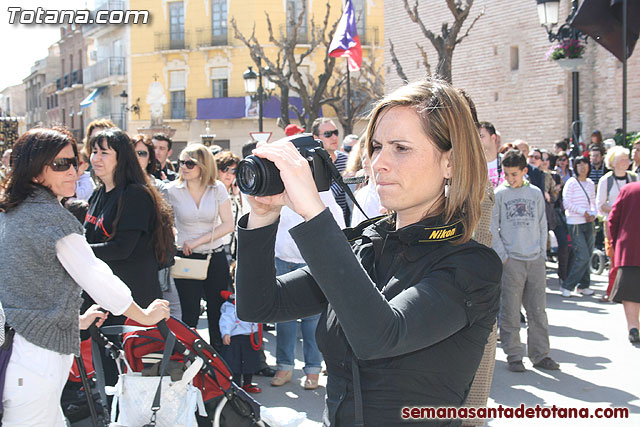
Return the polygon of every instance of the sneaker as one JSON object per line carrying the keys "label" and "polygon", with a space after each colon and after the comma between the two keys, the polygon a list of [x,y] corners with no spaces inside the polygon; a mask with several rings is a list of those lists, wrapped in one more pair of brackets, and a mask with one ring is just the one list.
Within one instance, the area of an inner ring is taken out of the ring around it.
{"label": "sneaker", "polygon": [[594,292],[593,290],[588,288],[584,288],[582,289],[578,288],[577,291],[579,293],[585,296],[590,296],[594,294]]}
{"label": "sneaker", "polygon": [[563,288],[562,291],[562,297],[569,298],[567,297],[571,297],[571,291],[567,289]]}
{"label": "sneaker", "polygon": [[629,330],[629,341],[632,343],[639,343],[640,341],[640,334],[638,329],[637,328],[633,328]]}
{"label": "sneaker", "polygon": [[517,361],[508,362],[508,369],[513,372],[525,372],[526,370],[521,360]]}
{"label": "sneaker", "polygon": [[558,370],[560,369],[560,365],[552,359],[550,357],[546,357],[541,360],[532,366],[536,367],[535,368],[547,370]]}

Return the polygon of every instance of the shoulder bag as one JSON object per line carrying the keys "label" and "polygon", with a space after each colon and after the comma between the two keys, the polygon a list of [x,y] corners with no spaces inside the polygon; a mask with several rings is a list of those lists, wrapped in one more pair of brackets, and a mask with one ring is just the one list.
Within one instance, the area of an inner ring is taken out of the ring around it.
{"label": "shoulder bag", "polygon": [[[171,266],[171,276],[175,279],[205,280],[207,278],[207,274],[210,261],[212,254],[208,253],[206,259],[197,259],[175,256],[174,261],[174,265]],[[214,231],[212,229],[212,233],[210,243],[213,243],[213,235]]]}

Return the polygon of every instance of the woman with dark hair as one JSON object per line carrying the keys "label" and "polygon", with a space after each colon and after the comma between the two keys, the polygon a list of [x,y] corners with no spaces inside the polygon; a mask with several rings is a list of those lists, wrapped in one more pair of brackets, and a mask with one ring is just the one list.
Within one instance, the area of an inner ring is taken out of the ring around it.
{"label": "woman with dark hair", "polygon": [[[328,375],[324,425],[399,425],[409,418],[408,407],[461,406],[466,399],[498,311],[502,263],[494,251],[470,239],[481,217],[481,205],[488,179],[487,167],[477,129],[466,101],[450,84],[436,80],[423,80],[408,84],[388,95],[375,106],[365,135],[366,147],[381,204],[393,214],[385,218],[366,222],[342,232],[319,197],[308,163],[288,140],[256,147],[253,155],[272,161],[279,170],[286,191],[273,196],[249,197],[252,211],[238,222],[238,266],[236,272],[237,310],[241,320],[278,322],[322,313],[316,332],[318,345],[325,359]],[[306,220],[289,231],[308,266],[276,278],[273,257],[280,210],[285,204]],[[444,420],[433,425],[453,425],[456,421]]]}
{"label": "woman with dark hair", "polygon": [[7,324],[13,329],[13,346],[4,381],[2,426],[66,426],[60,406],[61,393],[67,379],[73,355],[78,355],[80,347],[79,330],[87,328],[96,319],[104,320],[105,316],[95,305],[79,317],[82,300],[80,294],[82,288],[103,307],[116,315],[124,315],[149,326],[169,316],[168,303],[160,300],[152,302],[145,311],[133,301],[130,290],[111,271],[106,264],[96,258],[83,236],[82,225],[59,203],[62,198],[73,196],[77,177],[76,168],[78,164],[76,143],[70,133],[63,129],[40,129],[31,130],[22,135],[14,145],[14,159],[12,171],[0,188],[0,284],[0,299],[3,303]]}
{"label": "woman with dark hair", "polygon": [[131,138],[131,143],[133,146],[140,166],[147,175],[151,183],[163,194],[166,190],[166,184],[161,180],[156,178],[154,175],[157,171],[159,167],[151,137],[149,135],[137,134]]}
{"label": "woman with dark hair", "polygon": [[590,276],[589,265],[595,242],[595,232],[594,221],[597,214],[595,185],[588,177],[590,169],[590,160],[582,155],[574,159],[574,176],[569,179],[564,187],[562,195],[567,225],[571,239],[574,257],[568,276],[562,284],[562,297],[570,297],[573,290],[578,285],[577,292],[585,296],[593,295],[594,291],[590,289]]}
{"label": "woman with dark hair", "polygon": [[89,200],[90,208],[85,222],[86,236],[96,255],[110,265],[116,274],[130,287],[135,301],[143,304],[161,296],[157,275],[158,267],[168,261],[166,258],[173,243],[171,228],[173,221],[171,210],[154,186],[150,185],[146,174],[142,171],[130,140],[126,133],[118,129],[109,129],[99,132],[90,142],[92,149],[91,162],[96,175],[101,183]]}

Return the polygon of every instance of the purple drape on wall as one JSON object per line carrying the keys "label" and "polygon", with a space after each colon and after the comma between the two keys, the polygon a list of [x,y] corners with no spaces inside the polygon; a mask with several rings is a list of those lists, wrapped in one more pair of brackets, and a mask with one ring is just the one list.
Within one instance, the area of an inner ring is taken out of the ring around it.
{"label": "purple drape on wall", "polygon": [[[249,97],[228,97],[226,98],[202,98],[197,100],[197,120],[220,119],[232,119],[248,117],[257,117],[257,102],[251,102]],[[271,97],[264,102],[263,107],[263,117],[268,118],[276,118],[280,117],[280,101],[275,97]],[[301,110],[302,108],[302,102],[300,98],[296,97],[289,97],[289,104],[294,105]],[[290,116],[291,120],[297,119],[296,115],[290,108]],[[320,111],[320,117],[322,117],[322,111]]]}

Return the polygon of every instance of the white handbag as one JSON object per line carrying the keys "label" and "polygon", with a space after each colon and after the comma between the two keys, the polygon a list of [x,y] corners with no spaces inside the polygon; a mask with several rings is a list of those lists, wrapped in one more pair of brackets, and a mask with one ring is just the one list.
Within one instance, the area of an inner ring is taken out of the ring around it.
{"label": "white handbag", "polygon": [[[174,279],[180,279],[203,280],[207,278],[208,269],[211,257],[211,254],[208,254],[206,259],[199,259],[185,258],[178,256],[174,256],[174,263],[171,267],[171,274]],[[211,233],[211,238],[210,245],[213,241],[215,226]]]}
{"label": "white handbag", "polygon": [[[168,377],[143,376],[135,371],[120,375],[117,384],[113,387],[106,387],[106,393],[113,396],[110,427],[139,427],[146,426],[169,427],[196,427],[196,409],[201,416],[207,415],[202,396],[201,391],[192,385],[191,381],[203,366],[203,360],[198,357],[184,373],[181,380],[174,382]],[[166,341],[161,371],[162,376],[173,348],[174,339]],[[157,406],[154,401],[157,394],[161,394]]]}
{"label": "white handbag", "polygon": [[171,266],[171,274],[174,279],[181,279],[204,280],[207,278],[208,269],[211,257],[210,253],[205,260],[197,259],[185,258],[177,256],[174,257],[175,262],[173,266]]}

